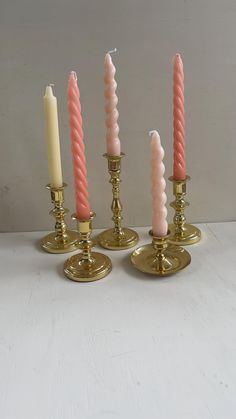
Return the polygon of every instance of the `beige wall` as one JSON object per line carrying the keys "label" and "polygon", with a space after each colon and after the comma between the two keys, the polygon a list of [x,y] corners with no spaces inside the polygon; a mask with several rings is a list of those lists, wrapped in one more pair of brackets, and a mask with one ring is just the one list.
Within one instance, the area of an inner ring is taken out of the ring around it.
{"label": "beige wall", "polygon": [[[119,51],[114,58],[117,69],[120,120],[120,135],[126,157],[123,162],[122,198],[126,223],[130,225],[148,225],[150,221],[150,163],[148,130],[158,128],[165,149],[166,178],[172,173],[172,57],[177,50],[183,54],[186,80],[186,133],[188,173],[193,177],[188,191],[191,204],[187,217],[193,221],[215,221],[234,220],[236,216],[235,160],[236,154],[236,0],[115,0],[42,0],[5,0],[1,2],[0,27],[0,127],[1,131],[0,178],[0,231],[48,229],[52,227],[52,221],[47,213],[50,207],[49,194],[43,187],[48,181],[46,151],[42,107],[42,98],[47,82],[54,82],[59,104],[60,126],[64,179],[69,185],[66,195],[66,204],[73,211],[74,205],[72,171],[69,136],[66,93],[68,72],[73,69],[78,72],[81,93],[89,177],[89,188],[92,206],[97,213],[96,225],[101,227],[110,223],[110,207],[111,195],[106,166],[102,154],[105,150],[105,135],[103,102],[103,58],[107,50],[117,47]],[[169,200],[173,197],[168,184]]]}

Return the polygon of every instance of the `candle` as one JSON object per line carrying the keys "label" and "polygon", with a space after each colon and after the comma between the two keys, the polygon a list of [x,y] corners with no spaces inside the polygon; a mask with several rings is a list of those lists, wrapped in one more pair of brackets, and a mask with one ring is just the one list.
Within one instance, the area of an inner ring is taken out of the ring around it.
{"label": "candle", "polygon": [[70,134],[71,138],[72,154],[74,173],[76,203],[76,217],[80,220],[88,220],[90,217],[90,207],[88,197],[87,172],[86,166],[85,149],[83,138],[84,137],[83,132],[79,89],[77,83],[77,76],[75,72],[71,72],[69,77],[68,90],[68,102],[70,125]]}
{"label": "candle", "polygon": [[184,100],[184,78],[183,63],[180,54],[176,54],[174,61],[173,88],[173,115],[174,121],[173,125],[174,147],[174,157],[173,178],[176,180],[184,180],[186,177],[185,145],[185,137]]}
{"label": "candle", "polygon": [[168,224],[166,220],[167,216],[167,209],[165,205],[167,199],[165,191],[166,183],[164,178],[165,168],[163,161],[164,155],[164,151],[161,145],[160,137],[157,131],[153,130],[155,131],[150,131],[151,139],[151,174],[152,190],[151,188],[152,196],[152,226],[153,236],[158,237],[166,236],[168,229]]}
{"label": "candle", "polygon": [[49,173],[50,183],[51,187],[56,188],[62,187],[63,183],[62,175],[61,160],[60,149],[59,130],[58,123],[57,100],[53,93],[52,86],[50,85],[46,87],[44,99],[44,108],[46,131],[47,142],[48,154],[48,159]]}
{"label": "candle", "polygon": [[110,53],[115,52],[116,49],[107,53],[105,57],[105,65],[104,63],[105,71],[104,79],[105,85],[105,103],[106,121],[107,133],[106,131],[107,154],[113,156],[120,156],[121,151],[121,147],[119,137],[119,126],[117,122],[119,115],[117,108],[118,98],[116,92],[117,84],[114,77],[116,72],[116,69],[112,61]]}

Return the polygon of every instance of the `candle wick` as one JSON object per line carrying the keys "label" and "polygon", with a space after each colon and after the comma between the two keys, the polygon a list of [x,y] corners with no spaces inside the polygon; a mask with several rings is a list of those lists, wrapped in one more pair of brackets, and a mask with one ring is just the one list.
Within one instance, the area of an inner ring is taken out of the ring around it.
{"label": "candle wick", "polygon": [[114,49],[107,52],[110,54],[117,52],[117,48],[114,48]]}

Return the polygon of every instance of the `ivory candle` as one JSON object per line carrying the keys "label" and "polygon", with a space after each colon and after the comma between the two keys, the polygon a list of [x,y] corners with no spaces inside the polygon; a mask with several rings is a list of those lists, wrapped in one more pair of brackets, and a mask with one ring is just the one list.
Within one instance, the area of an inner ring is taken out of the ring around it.
{"label": "ivory candle", "polygon": [[158,133],[155,129],[154,131],[150,131],[151,139],[151,180],[152,186],[151,190],[152,196],[152,226],[153,236],[160,237],[167,235],[168,229],[168,224],[166,220],[167,216],[167,209],[165,204],[167,199],[165,191],[166,183],[164,178],[165,168],[163,161],[164,155],[164,151],[161,145],[161,141]]}
{"label": "ivory candle", "polygon": [[105,84],[105,93],[104,91],[105,99],[106,125],[107,129],[106,136],[107,150],[107,154],[113,156],[120,156],[121,151],[121,147],[119,137],[119,129],[118,120],[119,114],[117,108],[118,98],[116,92],[117,84],[114,77],[116,72],[116,69],[112,61],[110,53],[116,51],[116,49],[107,53],[105,57],[105,62],[104,66],[105,70],[104,80]]}
{"label": "ivory candle", "polygon": [[82,123],[80,96],[79,89],[77,83],[77,77],[76,73],[72,71],[69,76],[68,91],[68,103],[70,126],[70,130],[74,175],[75,186],[76,206],[76,215],[79,220],[88,220],[90,217],[90,207],[88,194],[87,173],[85,153],[85,147],[83,139],[84,137]]}
{"label": "ivory candle", "polygon": [[51,187],[56,188],[60,188],[63,184],[61,162],[60,147],[59,132],[58,121],[57,100],[53,93],[52,86],[50,85],[46,87],[44,99],[44,108],[46,131],[47,142],[48,154],[48,162],[50,183]]}
{"label": "ivory candle", "polygon": [[184,114],[185,110],[184,103],[184,76],[183,63],[180,54],[176,54],[174,61],[173,84],[173,119],[174,117],[173,125],[174,147],[174,157],[173,178],[176,180],[184,180],[186,177],[186,170],[185,147],[185,119]]}

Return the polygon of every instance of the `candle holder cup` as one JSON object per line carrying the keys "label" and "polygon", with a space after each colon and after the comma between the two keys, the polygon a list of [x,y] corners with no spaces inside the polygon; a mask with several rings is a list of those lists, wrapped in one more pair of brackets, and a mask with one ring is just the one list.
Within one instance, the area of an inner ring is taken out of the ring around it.
{"label": "candle holder cup", "polygon": [[109,182],[112,184],[112,190],[113,198],[111,208],[113,215],[112,219],[114,223],[114,228],[109,229],[102,232],[98,237],[98,243],[103,247],[107,249],[114,250],[118,250],[127,249],[132,247],[136,245],[139,239],[138,234],[134,230],[127,228],[122,227],[121,223],[122,219],[122,205],[120,199],[120,184],[121,160],[124,156],[124,152],[119,156],[112,156],[104,153],[104,157],[108,160],[108,170],[111,177]]}
{"label": "candle holder cup", "polygon": [[49,184],[45,187],[50,190],[51,196],[51,200],[55,207],[49,213],[54,216],[56,220],[55,227],[55,232],[50,233],[41,240],[41,247],[47,252],[57,254],[71,252],[77,250],[79,245],[79,240],[78,233],[74,231],[69,230],[65,221],[65,216],[69,210],[63,207],[64,201],[64,188],[67,186],[64,182],[63,185],[57,188],[53,187]]}
{"label": "candle holder cup", "polygon": [[75,255],[66,260],[64,264],[64,274],[70,279],[74,281],[81,282],[90,282],[98,280],[104,277],[109,274],[112,269],[112,264],[110,258],[105,255],[91,250],[94,244],[91,239],[92,227],[92,220],[96,214],[92,212],[89,220],[80,220],[74,215],[71,217],[76,220],[80,239],[80,245],[81,253]]}
{"label": "candle holder cup", "polygon": [[173,245],[169,243],[170,231],[168,231],[167,235],[162,237],[152,237],[152,243],[142,246],[138,248],[132,253],[131,257],[131,261],[134,267],[140,271],[146,273],[156,276],[168,276],[176,273],[182,270],[189,265],[191,261],[191,257],[189,253],[184,249],[182,247]]}
{"label": "candle holder cup", "polygon": [[187,183],[191,178],[187,175],[185,180],[176,180],[172,177],[168,178],[173,184],[173,192],[175,199],[170,205],[174,208],[175,212],[173,220],[173,224],[169,225],[170,232],[170,236],[169,241],[174,244],[179,245],[190,245],[198,242],[201,238],[201,231],[196,227],[190,224],[186,223],[185,210],[186,207],[189,206],[189,203],[185,201],[186,191],[186,187]]}

